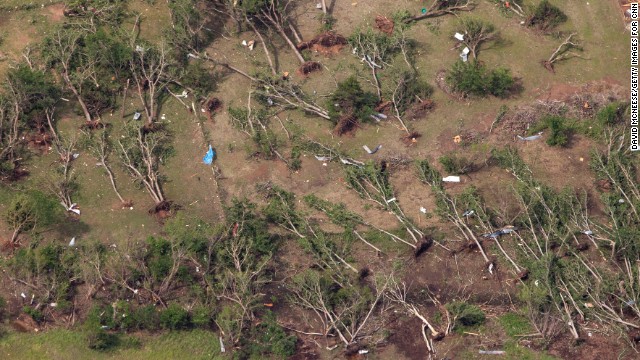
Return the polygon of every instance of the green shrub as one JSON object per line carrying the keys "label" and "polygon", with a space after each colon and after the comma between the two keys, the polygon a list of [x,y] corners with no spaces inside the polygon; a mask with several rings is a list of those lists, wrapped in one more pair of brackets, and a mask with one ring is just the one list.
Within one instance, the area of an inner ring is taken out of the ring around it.
{"label": "green shrub", "polygon": [[[93,307],[90,311],[83,325],[83,328],[87,343],[87,346],[92,349],[99,351],[105,351],[113,349],[119,345],[119,339],[118,335],[107,331],[103,326],[104,324],[104,320],[111,319],[111,316],[105,316],[106,310],[112,307],[107,307],[103,309],[99,307]],[[110,327],[108,324],[104,327]]]}
{"label": "green shrub", "polygon": [[337,123],[340,117],[345,115],[352,114],[361,121],[366,122],[371,120],[369,116],[373,114],[373,110],[377,102],[377,96],[371,92],[364,91],[354,75],[339,83],[338,87],[330,99],[328,105],[329,111],[329,115],[334,123]]}
{"label": "green shrub", "polygon": [[36,309],[29,306],[24,306],[23,308],[23,312],[28,315],[35,321],[38,323],[42,322],[44,319],[44,314],[40,311]]}
{"label": "green shrub", "polygon": [[527,26],[532,26],[544,31],[550,30],[567,21],[567,16],[557,7],[553,5],[547,0],[542,0],[538,5],[534,7],[530,16],[527,22]]}
{"label": "green shrub", "polygon": [[563,147],[568,145],[569,137],[569,129],[565,125],[565,119],[561,117],[555,116],[544,119],[548,123],[548,127],[550,131],[550,134],[546,141],[548,145],[553,146],[559,146]]}
{"label": "green shrub", "polygon": [[160,329],[160,317],[158,312],[153,305],[147,305],[137,309],[134,313],[136,328],[142,330],[155,331]]}
{"label": "green shrub", "polygon": [[614,102],[602,108],[596,115],[596,120],[602,125],[615,125],[624,121],[625,113],[627,109],[627,105],[619,102]]}
{"label": "green shrub", "polygon": [[283,328],[277,323],[275,315],[270,310],[261,318],[261,323],[253,328],[250,335],[251,342],[243,346],[244,355],[251,359],[263,359],[268,357],[282,359],[287,358],[295,354],[297,338],[294,336],[287,335]]}
{"label": "green shrub", "polygon": [[455,62],[447,73],[446,80],[453,90],[457,92],[479,96],[485,96],[492,95],[498,97],[506,97],[514,89],[515,83],[515,79],[510,75],[510,71],[505,68],[500,68],[489,70],[481,63],[475,60],[467,62],[459,61]]}
{"label": "green shrub", "polygon": [[207,328],[211,326],[213,319],[213,311],[208,308],[209,307],[203,306],[196,306],[192,311],[191,317],[191,321],[194,326],[198,328]]}
{"label": "green shrub", "polygon": [[473,326],[481,325],[486,319],[485,315],[481,309],[478,306],[465,303],[466,302],[453,302],[446,305],[447,310],[449,311],[453,319],[455,319],[455,325],[468,327]]}
{"label": "green shrub", "polygon": [[165,310],[160,313],[160,323],[163,328],[173,330],[181,330],[186,329],[190,327],[191,323],[188,311],[182,308],[180,305],[173,303],[168,306]]}
{"label": "green shrub", "polygon": [[467,158],[462,156],[458,156],[454,154],[444,155],[438,159],[440,163],[444,168],[445,172],[448,174],[458,175],[462,175],[473,171],[473,163]]}

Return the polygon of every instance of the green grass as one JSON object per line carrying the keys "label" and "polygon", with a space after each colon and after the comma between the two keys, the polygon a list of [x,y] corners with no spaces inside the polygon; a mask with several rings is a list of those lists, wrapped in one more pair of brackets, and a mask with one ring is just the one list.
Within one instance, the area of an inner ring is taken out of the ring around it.
{"label": "green grass", "polygon": [[91,350],[87,347],[84,336],[81,332],[61,329],[56,329],[39,334],[11,333],[0,339],[0,358],[7,360],[19,359],[24,360],[40,360],[49,359],[62,360],[93,359],[126,360],[130,359],[143,360],[182,359],[221,359],[218,338],[216,334],[212,332],[197,330],[182,332],[172,332],[156,336],[136,336],[133,341],[122,341],[126,343],[136,343],[135,338],[140,340],[139,346],[122,346],[112,351],[104,353]]}
{"label": "green grass", "polygon": [[533,330],[528,319],[518,314],[514,313],[508,313],[499,317],[499,322],[502,326],[508,336],[513,337],[519,335],[530,334]]}

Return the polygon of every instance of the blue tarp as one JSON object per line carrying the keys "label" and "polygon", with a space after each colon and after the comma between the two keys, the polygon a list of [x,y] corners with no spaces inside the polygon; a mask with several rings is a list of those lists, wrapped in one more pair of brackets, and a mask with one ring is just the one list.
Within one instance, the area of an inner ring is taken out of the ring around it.
{"label": "blue tarp", "polygon": [[209,149],[203,158],[203,163],[207,165],[211,165],[216,154],[211,145],[209,145]]}

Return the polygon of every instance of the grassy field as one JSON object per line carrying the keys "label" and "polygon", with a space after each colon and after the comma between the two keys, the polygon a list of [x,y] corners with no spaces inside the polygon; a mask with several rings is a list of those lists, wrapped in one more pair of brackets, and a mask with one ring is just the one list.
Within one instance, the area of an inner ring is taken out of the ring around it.
{"label": "grassy field", "polygon": [[55,329],[39,334],[9,334],[0,338],[0,356],[4,359],[45,360],[67,360],[80,359],[113,360],[138,359],[142,360],[197,359],[221,359],[218,336],[212,332],[204,331],[174,332],[161,335],[132,335],[123,340],[125,344],[115,351],[103,353],[91,350],[84,346],[85,341],[83,332],[60,329]]}

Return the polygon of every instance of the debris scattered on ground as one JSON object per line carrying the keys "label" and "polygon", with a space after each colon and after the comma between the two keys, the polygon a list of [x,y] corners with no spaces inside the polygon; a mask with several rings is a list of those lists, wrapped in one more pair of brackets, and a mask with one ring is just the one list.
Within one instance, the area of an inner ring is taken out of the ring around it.
{"label": "debris scattered on ground", "polygon": [[443,178],[442,177],[442,181],[447,182],[460,182],[460,177],[458,176],[448,176]]}
{"label": "debris scattered on ground", "polygon": [[537,134],[532,136],[524,137],[523,137],[519,135],[516,137],[520,140],[527,141],[532,141],[537,140],[541,138],[542,132],[541,132]]}
{"label": "debris scattered on ground", "polygon": [[383,147],[381,146],[383,145],[379,145],[373,150],[371,150],[367,145],[363,145],[363,149],[369,154],[374,154]]}
{"label": "debris scattered on ground", "polygon": [[209,148],[207,152],[203,158],[203,163],[207,165],[211,165],[216,154],[211,145],[209,145]]}

